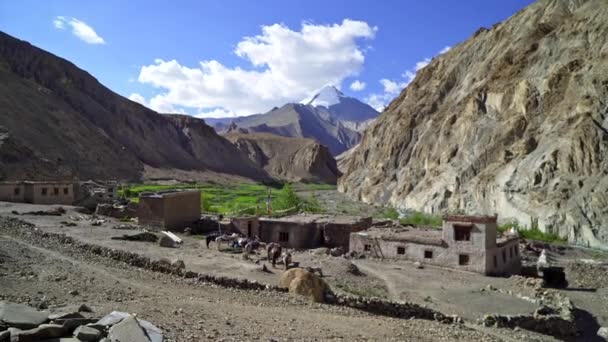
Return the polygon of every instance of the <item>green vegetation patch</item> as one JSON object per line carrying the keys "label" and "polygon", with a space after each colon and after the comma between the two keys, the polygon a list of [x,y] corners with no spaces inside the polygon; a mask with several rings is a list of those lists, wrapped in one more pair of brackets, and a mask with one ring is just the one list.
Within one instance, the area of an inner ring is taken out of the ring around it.
{"label": "green vegetation patch", "polygon": [[442,217],[438,215],[428,214],[421,212],[414,212],[409,215],[399,220],[402,225],[412,224],[413,225],[430,226],[438,228],[442,228],[443,222]]}
{"label": "green vegetation patch", "polygon": [[504,232],[513,227],[518,232],[520,237],[525,239],[532,240],[542,241],[550,243],[559,244],[563,244],[567,243],[567,240],[562,238],[557,234],[553,233],[547,233],[543,232],[539,229],[537,225],[532,225],[531,229],[516,222],[511,222],[505,224],[499,225],[497,230],[500,232]]}
{"label": "green vegetation patch", "polygon": [[[196,189],[201,190],[201,204],[203,212],[239,215],[258,215],[267,214],[266,197],[270,196],[274,216],[290,214],[302,211],[307,212],[322,212],[321,206],[316,198],[314,191],[309,197],[300,197],[295,193],[291,184],[286,184],[281,188],[270,187],[262,184],[228,184],[196,183],[182,183],[169,185],[149,184],[134,184],[125,186],[119,190],[119,195],[135,202],[139,202],[139,195],[144,192],[154,192],[167,190],[190,189]],[[303,186],[321,187],[321,185],[308,184]]]}

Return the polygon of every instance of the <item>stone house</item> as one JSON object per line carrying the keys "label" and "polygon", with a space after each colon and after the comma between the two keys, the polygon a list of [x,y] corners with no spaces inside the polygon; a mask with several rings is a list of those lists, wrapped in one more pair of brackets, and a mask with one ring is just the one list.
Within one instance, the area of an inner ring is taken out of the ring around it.
{"label": "stone house", "polygon": [[74,202],[74,183],[67,181],[17,181],[13,182],[0,182],[0,201],[16,202],[36,204],[53,204],[72,205]]}
{"label": "stone house", "polygon": [[316,214],[298,214],[278,218],[236,217],[231,219],[233,227],[246,236],[258,236],[263,242],[276,242],[287,248],[303,249],[323,247],[342,247],[348,250],[350,233],[361,231],[370,227],[372,222],[371,217],[365,218]]}
{"label": "stone house", "polygon": [[521,263],[519,248],[519,237],[515,235],[497,237],[496,216],[477,216],[449,215],[443,217],[443,229],[422,229],[402,226],[385,228],[373,228],[366,231],[350,234],[350,250],[383,258],[396,259],[405,259],[426,264],[465,270],[490,275],[507,275],[520,273]]}
{"label": "stone house", "polygon": [[149,192],[141,193],[139,197],[139,204],[137,212],[139,224],[165,229],[179,231],[191,226],[201,218],[201,194],[200,190],[169,190],[158,192]]}

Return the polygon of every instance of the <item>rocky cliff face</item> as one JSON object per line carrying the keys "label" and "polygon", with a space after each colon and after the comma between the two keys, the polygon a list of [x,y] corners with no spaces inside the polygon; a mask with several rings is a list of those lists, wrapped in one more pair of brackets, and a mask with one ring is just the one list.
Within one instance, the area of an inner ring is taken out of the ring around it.
{"label": "rocky cliff face", "polygon": [[434,59],[364,133],[361,144],[343,160],[345,175],[339,181],[339,189],[365,202],[379,202],[430,212],[463,211],[467,213],[498,213],[501,220],[514,219],[527,226],[538,224],[541,230],[555,232],[575,243],[608,248],[608,94],[608,3],[604,0],[540,0],[490,29],[480,29],[469,39]]}
{"label": "rocky cliff face", "polygon": [[339,175],[335,160],[329,151],[327,147],[311,139],[299,138],[290,138],[264,133],[244,133],[240,131],[233,131],[224,136],[245,154],[258,166],[265,169],[269,174],[278,179],[285,181],[324,183],[335,184]]}
{"label": "rocky cliff face", "polygon": [[186,170],[195,173],[215,172],[224,173],[261,181],[271,180],[265,171],[255,166],[230,143],[218,135],[200,119],[179,119],[154,112],[113,92],[99,83],[94,77],[67,61],[22,41],[0,32],[0,179],[47,179],[62,178],[140,180],[144,173],[144,168],[150,166],[162,174],[162,170]]}

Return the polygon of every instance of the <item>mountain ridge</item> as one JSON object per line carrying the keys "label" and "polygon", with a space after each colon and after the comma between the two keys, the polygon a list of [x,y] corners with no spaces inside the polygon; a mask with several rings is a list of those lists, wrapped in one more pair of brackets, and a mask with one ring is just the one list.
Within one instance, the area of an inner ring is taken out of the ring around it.
{"label": "mountain ridge", "polygon": [[[230,143],[218,135],[202,121],[198,122],[201,135],[187,136],[174,120],[120,96],[101,84],[91,75],[70,62],[0,31],[0,108],[0,132],[4,132],[0,144],[0,161],[3,179],[109,178],[123,180],[142,180],[145,166],[150,166],[160,170],[167,168],[204,172],[208,171],[228,173],[258,181],[272,181],[266,172],[256,167]],[[221,155],[213,155],[202,158],[198,150],[201,145],[192,145],[194,141],[204,140],[207,146],[230,152],[231,158]]]}
{"label": "mountain ridge", "polygon": [[314,139],[327,146],[333,155],[337,155],[352,147],[358,143],[361,135],[360,131],[371,123],[377,117],[378,112],[368,105],[354,98],[345,96],[336,88],[332,86],[326,86],[310,99],[303,101],[305,103],[288,103],[280,107],[276,107],[266,113],[233,118],[211,118],[205,119],[221,133],[225,133],[231,123],[246,129],[250,132],[257,132],[270,133],[287,137],[308,138]]}
{"label": "mountain ridge", "polygon": [[518,220],[522,225],[556,233],[574,243],[587,246],[608,248],[608,230],[605,225],[608,215],[608,108],[604,99],[608,98],[608,7],[605,1],[540,0],[490,29],[481,29],[446,53],[434,58],[384,111],[364,133],[360,144],[340,161],[344,176],[340,178],[338,188],[352,197],[366,202],[390,204],[399,207],[436,213],[456,211],[499,215],[504,220]]}

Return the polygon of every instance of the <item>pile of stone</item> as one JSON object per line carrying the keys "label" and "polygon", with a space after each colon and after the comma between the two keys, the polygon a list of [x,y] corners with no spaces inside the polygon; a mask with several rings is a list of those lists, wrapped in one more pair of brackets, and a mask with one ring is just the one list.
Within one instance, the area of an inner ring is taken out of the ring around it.
{"label": "pile of stone", "polygon": [[47,311],[40,311],[26,305],[7,302],[0,302],[0,342],[64,341],[69,342],[105,341],[110,342],[126,341],[135,342],[163,342],[163,336],[161,330],[149,322],[123,312],[113,312],[100,319],[85,317],[82,312],[89,312],[90,310],[86,305],[82,305],[79,311],[51,314]]}

